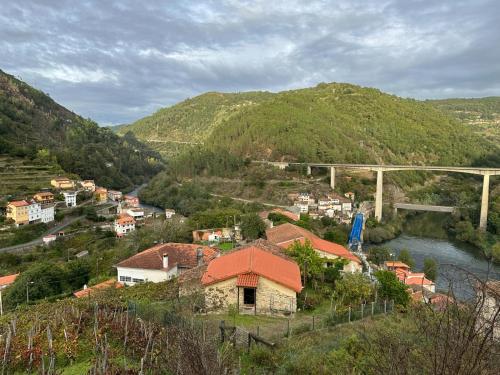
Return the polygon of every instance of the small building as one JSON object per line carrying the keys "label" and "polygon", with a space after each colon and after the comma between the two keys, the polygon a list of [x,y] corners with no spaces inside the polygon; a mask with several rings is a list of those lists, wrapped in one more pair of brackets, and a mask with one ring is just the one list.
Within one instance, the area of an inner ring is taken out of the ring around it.
{"label": "small building", "polygon": [[122,283],[118,282],[114,279],[111,279],[104,282],[95,285],[91,287],[87,287],[87,285],[84,285],[83,289],[80,290],[73,293],[73,294],[76,298],[80,298],[89,297],[96,294],[98,292],[107,289],[114,288],[116,289],[123,288],[124,285]]}
{"label": "small building", "polygon": [[108,192],[106,188],[99,187],[101,188],[97,188],[94,193],[94,196],[97,202],[101,202],[102,203],[107,201]]}
{"label": "small building", "polygon": [[145,215],[144,210],[145,209],[139,208],[130,208],[125,211],[127,215],[128,215],[134,218],[134,220],[143,220]]}
{"label": "small building", "polygon": [[8,203],[6,210],[6,215],[7,219],[11,219],[15,222],[16,226],[24,225],[29,223],[29,208],[30,204],[24,200],[19,201],[13,201]]}
{"label": "small building", "polygon": [[417,285],[435,294],[435,284],[433,281],[426,278],[424,273],[416,273],[398,268],[395,272],[398,279],[406,285],[413,286]]}
{"label": "small building", "polygon": [[47,223],[51,222],[55,220],[55,213],[54,204],[41,204],[41,222],[46,223]]}
{"label": "small building", "polygon": [[36,193],[33,198],[34,198],[35,201],[41,204],[48,204],[53,203],[54,199],[54,194],[50,192],[38,192],[40,193]]}
{"label": "small building", "polygon": [[323,239],[310,232],[303,228],[290,223],[286,223],[267,230],[266,231],[266,235],[269,241],[283,249],[286,249],[292,245],[296,241],[303,243],[309,241],[314,249],[320,256],[324,258],[326,267],[330,266],[336,258],[342,258],[349,262],[344,267],[343,271],[351,273],[362,271],[362,265],[361,260],[343,246]]}
{"label": "small building", "polygon": [[301,214],[302,213],[308,213],[309,209],[309,204],[306,202],[298,200],[299,201],[294,202],[294,206],[299,208]]}
{"label": "small building", "polygon": [[125,195],[124,197],[124,201],[127,206],[132,207],[139,207],[140,202],[138,197],[129,195]]}
{"label": "small building", "polygon": [[95,192],[96,188],[94,181],[95,180],[82,180],[80,184],[85,191],[92,192],[92,193]]}
{"label": "small building", "polygon": [[165,209],[165,218],[167,219],[171,219],[175,214],[175,210],[173,209]]}
{"label": "small building", "polygon": [[136,222],[135,222],[134,218],[126,214],[122,214],[121,216],[116,219],[115,220],[114,225],[114,229],[118,237],[121,237],[135,230],[135,226]]}
{"label": "small building", "polygon": [[258,240],[225,254],[211,261],[203,275],[201,281],[204,292],[207,311],[225,311],[231,306],[236,306],[238,312],[256,314],[280,314],[289,315],[295,313],[297,308],[297,295],[302,289],[300,270],[296,262],[282,254],[279,248],[264,240]]}
{"label": "small building", "polygon": [[29,204],[28,208],[29,224],[32,224],[41,222],[42,211],[41,204],[33,200]]}
{"label": "small building", "polygon": [[77,192],[73,191],[69,191],[67,192],[63,192],[64,197],[65,199],[65,203],[67,207],[75,207],[77,204]]}
{"label": "small building", "polygon": [[112,201],[120,201],[122,198],[122,192],[114,190],[108,190],[107,195],[108,195],[108,199]]}
{"label": "small building", "polygon": [[166,243],[157,245],[133,256],[117,264],[118,280],[127,285],[132,285],[143,282],[160,282],[168,280],[178,276],[187,270],[208,263],[218,255],[218,251],[210,247],[193,244],[175,243]]}
{"label": "small building", "polygon": [[54,234],[50,234],[43,237],[42,240],[45,245],[49,245],[49,244],[57,239],[57,236]]}
{"label": "small building", "polygon": [[192,232],[193,238],[193,242],[213,242],[228,241],[232,240],[233,236],[234,236],[234,232],[232,228],[214,228],[212,229],[208,229],[196,230]]}
{"label": "small building", "polygon": [[58,177],[51,180],[51,185],[57,189],[62,189],[60,190],[69,189],[74,189],[75,185],[73,181],[66,177]]}
{"label": "small building", "polygon": [[394,272],[399,270],[410,271],[410,267],[405,263],[400,261],[385,261],[384,264],[384,268],[389,271],[394,271]]}

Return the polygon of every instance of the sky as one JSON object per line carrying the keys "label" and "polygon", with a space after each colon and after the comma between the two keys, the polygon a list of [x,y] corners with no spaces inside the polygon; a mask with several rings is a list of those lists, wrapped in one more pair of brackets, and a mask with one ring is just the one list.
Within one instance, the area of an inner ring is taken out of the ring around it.
{"label": "sky", "polygon": [[255,90],[279,91],[313,86],[321,82],[344,82],[373,87],[400,96],[417,98],[478,97],[500,95],[500,5],[498,0],[421,0],[325,1],[285,0],[245,1],[223,0],[216,1],[38,0],[0,1],[0,68],[48,94],[62,105],[103,125],[130,123],[159,109],[208,91],[237,92]]}

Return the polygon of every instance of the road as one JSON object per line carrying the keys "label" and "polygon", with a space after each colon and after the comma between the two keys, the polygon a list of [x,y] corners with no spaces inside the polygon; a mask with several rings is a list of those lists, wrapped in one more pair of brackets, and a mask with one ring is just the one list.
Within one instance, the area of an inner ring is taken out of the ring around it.
{"label": "road", "polygon": [[43,237],[49,234],[54,234],[77,221],[82,219],[86,216],[77,216],[79,217],[65,218],[62,223],[59,224],[49,230],[40,237],[32,241],[25,243],[17,245],[7,247],[3,248],[0,248],[0,252],[19,251],[34,247],[43,243]]}
{"label": "road", "polygon": [[233,200],[240,201],[246,203],[256,203],[265,206],[273,207],[286,208],[290,206],[276,205],[278,204],[265,203],[258,201],[245,199],[241,198],[233,197],[222,195],[210,193],[211,196],[223,198],[229,198]]}

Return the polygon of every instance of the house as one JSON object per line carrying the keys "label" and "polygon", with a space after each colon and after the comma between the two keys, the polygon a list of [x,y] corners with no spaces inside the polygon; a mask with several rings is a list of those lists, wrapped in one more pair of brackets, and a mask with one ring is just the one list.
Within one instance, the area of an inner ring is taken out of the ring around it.
{"label": "house", "polygon": [[295,202],[294,201],[294,206],[298,208],[300,211],[300,213],[308,213],[309,209],[309,204],[306,202],[299,200]]}
{"label": "house", "polygon": [[411,286],[417,285],[435,294],[435,284],[433,281],[426,278],[424,273],[416,273],[408,271],[401,269],[395,270],[395,272],[398,279],[406,285]]}
{"label": "house", "polygon": [[171,219],[175,214],[175,210],[171,209],[165,209],[165,218],[167,219]]}
{"label": "house", "polygon": [[65,203],[67,207],[75,207],[77,204],[77,192],[73,191],[69,191],[67,192],[63,192],[64,197],[65,199]]}
{"label": "house", "polygon": [[29,208],[30,204],[24,200],[19,201],[13,201],[8,203],[6,211],[6,215],[7,219],[11,219],[15,222],[16,226],[24,225],[29,223]]}
{"label": "house", "polygon": [[108,195],[108,199],[112,201],[118,201],[122,199],[122,192],[113,190],[108,190],[107,195]]}
{"label": "house", "polygon": [[80,290],[73,293],[73,294],[76,298],[80,298],[89,297],[97,292],[101,291],[105,289],[114,288],[118,289],[124,287],[123,283],[118,282],[114,279],[110,279],[106,281],[95,285],[91,287],[87,287],[87,285],[84,285],[83,289]]}
{"label": "house", "polygon": [[140,202],[138,197],[129,195],[125,195],[124,197],[124,201],[127,206],[132,207],[139,207]]}
{"label": "house", "polygon": [[114,229],[118,237],[121,237],[125,235],[130,232],[135,230],[135,221],[131,216],[124,214],[121,215],[121,216],[116,219],[115,220],[114,225]]}
{"label": "house", "polygon": [[51,180],[51,185],[57,189],[74,189],[75,186],[73,181],[66,177],[58,177]]}
{"label": "house", "polygon": [[95,180],[82,180],[80,184],[85,191],[92,192],[92,193],[95,192],[96,188],[94,181]]}
{"label": "house", "polygon": [[286,223],[265,231],[268,240],[283,249],[286,249],[296,241],[303,243],[307,240],[311,243],[311,245],[318,254],[325,259],[325,266],[331,266],[333,259],[342,258],[349,262],[344,267],[344,272],[361,272],[362,268],[361,260],[349,251],[344,246],[331,242],[327,241],[300,227],[290,223]]}
{"label": "house", "polygon": [[298,197],[297,200],[301,202],[308,203],[309,203],[310,199],[310,194],[306,192],[301,192]]}
{"label": "house", "polygon": [[54,218],[55,215],[54,204],[41,204],[41,222],[46,223],[48,223],[54,221],[55,217]]}
{"label": "house", "polygon": [[232,240],[233,236],[234,236],[234,232],[232,228],[213,228],[215,229],[210,229],[196,230],[192,232],[193,238],[193,242],[213,242],[228,241]]}
{"label": "house", "polygon": [[56,240],[57,238],[58,237],[54,234],[50,234],[43,237],[42,240],[45,245],[47,245]]}
{"label": "house", "polygon": [[107,200],[107,196],[108,192],[107,189],[103,188],[97,188],[94,193],[94,196],[97,202],[106,202]]}
{"label": "house", "polygon": [[410,271],[410,267],[406,264],[400,261],[386,261],[384,264],[384,268],[389,271],[393,271],[395,272],[399,270]]}
{"label": "house", "polygon": [[194,244],[172,243],[166,243],[157,245],[133,256],[117,264],[118,280],[126,285],[132,285],[142,282],[160,282],[168,280],[178,276],[187,270],[209,262],[218,255],[218,250],[206,246],[202,246]]}
{"label": "house", "polygon": [[135,220],[143,220],[144,218],[144,209],[140,208],[130,208],[125,211],[127,215],[131,216]]}
{"label": "house", "polygon": [[38,192],[40,193],[36,193],[33,198],[34,198],[35,201],[42,204],[46,204],[53,203],[54,199],[54,194],[50,192]]}
{"label": "house", "polygon": [[297,308],[297,295],[302,289],[300,270],[296,262],[284,255],[278,247],[264,240],[259,240],[238,248],[211,261],[203,275],[201,281],[203,287],[207,311],[225,311],[231,306],[235,306],[238,312],[256,314],[269,314],[278,313],[288,315],[295,313]]}
{"label": "house", "polygon": [[41,204],[33,200],[30,203],[28,207],[28,211],[29,223],[30,224],[41,222],[41,218],[42,212]]}

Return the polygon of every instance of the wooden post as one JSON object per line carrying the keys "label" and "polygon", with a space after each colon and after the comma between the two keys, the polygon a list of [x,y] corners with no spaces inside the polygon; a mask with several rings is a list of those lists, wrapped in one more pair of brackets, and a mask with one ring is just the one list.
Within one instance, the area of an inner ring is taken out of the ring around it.
{"label": "wooden post", "polygon": [[365,318],[364,317],[364,304],[361,304],[361,319]]}
{"label": "wooden post", "polygon": [[290,329],[290,319],[287,319],[287,337],[290,337],[290,332],[291,334]]}
{"label": "wooden post", "polygon": [[351,306],[349,306],[348,319],[349,324],[351,321]]}
{"label": "wooden post", "polygon": [[223,320],[221,320],[219,328],[220,328],[221,339],[221,343],[224,343],[225,339],[225,321]]}
{"label": "wooden post", "polygon": [[315,317],[313,314],[312,319],[312,329],[314,332],[315,328]]}
{"label": "wooden post", "polygon": [[388,313],[387,312],[387,300],[384,300],[384,314]]}
{"label": "wooden post", "polygon": [[373,318],[374,314],[374,303],[376,302],[371,302],[371,315]]}

